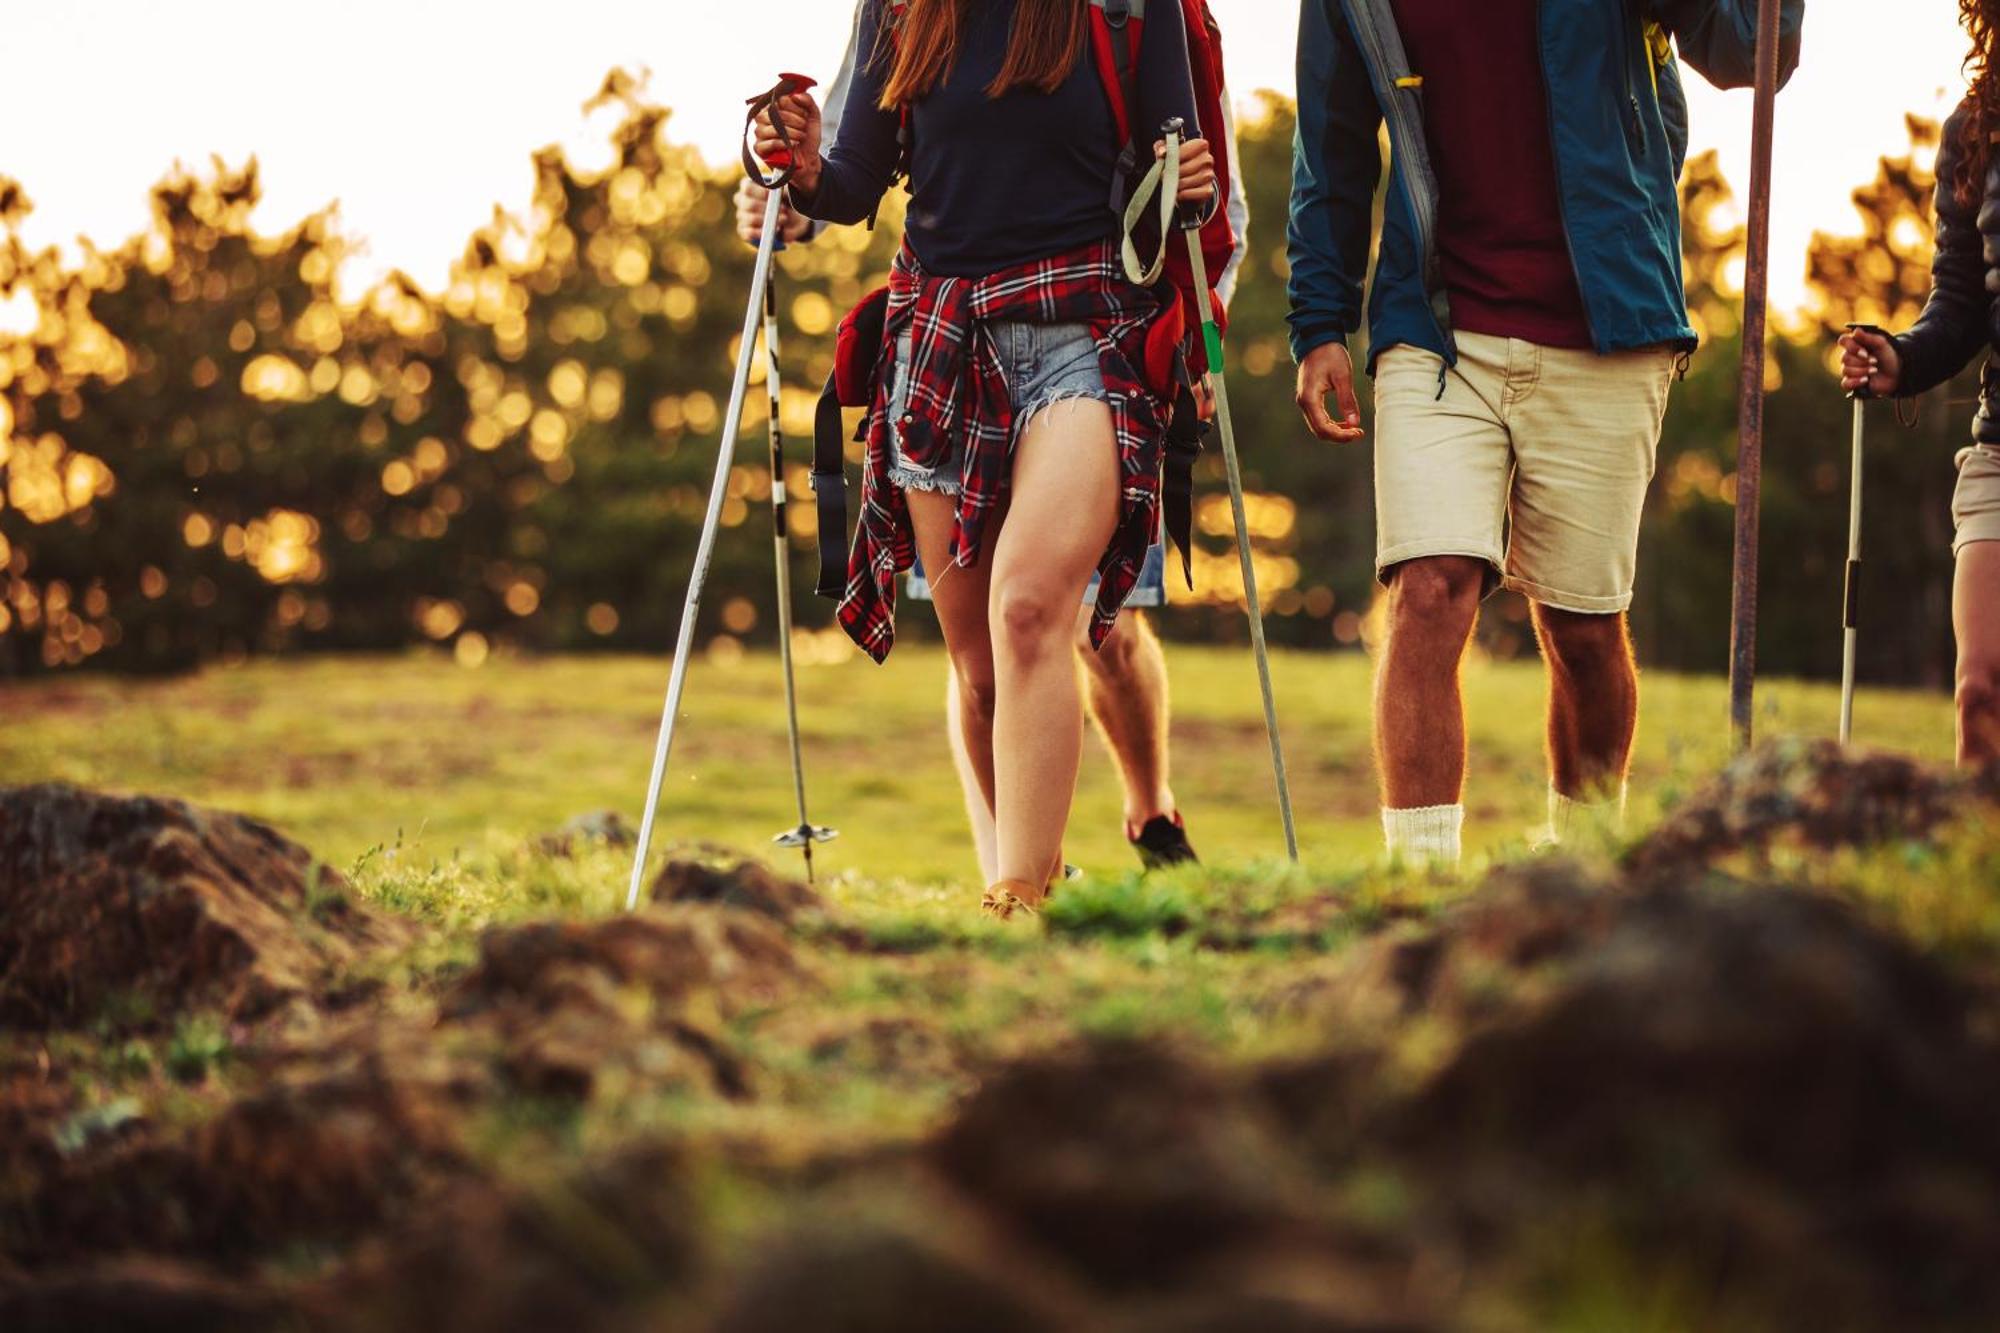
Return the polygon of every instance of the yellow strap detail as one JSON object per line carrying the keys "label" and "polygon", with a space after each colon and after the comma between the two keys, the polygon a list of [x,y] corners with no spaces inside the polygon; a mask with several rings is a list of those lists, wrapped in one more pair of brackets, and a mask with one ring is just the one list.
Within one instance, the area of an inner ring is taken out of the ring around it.
{"label": "yellow strap detail", "polygon": [[1410,76],[1395,80],[1395,86],[1399,88],[1415,88],[1420,89],[1424,83],[1424,79],[1420,76]]}
{"label": "yellow strap detail", "polygon": [[1646,25],[1643,37],[1649,53],[1649,66],[1656,102],[1660,97],[1659,78],[1659,68],[1675,59],[1672,39],[1663,24],[1653,20]]}

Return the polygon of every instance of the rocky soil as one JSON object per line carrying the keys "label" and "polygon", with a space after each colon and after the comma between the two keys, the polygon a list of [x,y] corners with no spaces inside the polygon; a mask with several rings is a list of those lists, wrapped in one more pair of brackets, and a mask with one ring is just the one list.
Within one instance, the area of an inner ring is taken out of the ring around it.
{"label": "rocky soil", "polygon": [[[1900,929],[1872,895],[1829,888],[1824,859],[1903,848],[1920,883],[1939,848],[1992,827],[1994,787],[1876,756],[1770,749],[1724,774],[1615,862],[1527,861],[1416,906],[1361,908],[1353,883],[1158,915],[1136,943],[1080,906],[1018,936],[884,939],[807,888],[750,862],[670,863],[638,914],[498,924],[456,943],[379,908],[267,825],[175,802],[36,786],[0,792],[0,1328],[51,1329],[1043,1330],[1312,1331],[1363,1333],[1589,1327],[1965,1331],[2000,1327],[2000,1003],[1995,947]],[[998,969],[1034,968],[1035,952],[1171,949],[1193,959],[1256,956],[1266,1004],[1308,1035],[1284,1047],[1041,1025],[1028,1040],[995,1039],[945,1017]],[[844,1097],[908,1098],[941,1086],[941,1111],[909,1131],[793,1137],[772,1129],[846,1114]]]}

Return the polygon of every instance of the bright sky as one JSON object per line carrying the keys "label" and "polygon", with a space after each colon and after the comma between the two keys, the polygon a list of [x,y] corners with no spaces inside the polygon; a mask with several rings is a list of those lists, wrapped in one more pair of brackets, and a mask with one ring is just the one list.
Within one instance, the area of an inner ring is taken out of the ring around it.
{"label": "bright sky", "polygon": [[[31,243],[67,243],[80,233],[110,245],[145,225],[147,188],[171,163],[260,157],[267,195],[258,223],[274,230],[332,199],[340,200],[344,229],[367,246],[350,279],[402,267],[433,288],[495,203],[523,208],[530,188],[529,151],[547,142],[593,143],[580,107],[613,64],[650,69],[652,95],[677,111],[668,131],[718,162],[734,157],[742,100],[786,68],[829,77],[851,16],[848,0],[569,0],[552,6],[516,0],[173,0],[0,0],[8,47],[0,56],[0,173],[19,178],[38,207],[26,230]],[[1803,299],[1803,252],[1813,229],[1855,231],[1848,192],[1872,176],[1875,157],[1904,145],[1904,111],[1939,112],[1957,98],[1963,44],[1950,0],[1909,0],[1892,7],[1855,0],[1810,0],[1804,69],[1780,101],[1774,233],[1774,301],[1787,309]],[[1224,31],[1232,89],[1290,88],[1297,0],[1212,0]],[[1740,191],[1748,179],[1750,95],[1719,93],[1690,78],[1695,149],[1716,146]]]}

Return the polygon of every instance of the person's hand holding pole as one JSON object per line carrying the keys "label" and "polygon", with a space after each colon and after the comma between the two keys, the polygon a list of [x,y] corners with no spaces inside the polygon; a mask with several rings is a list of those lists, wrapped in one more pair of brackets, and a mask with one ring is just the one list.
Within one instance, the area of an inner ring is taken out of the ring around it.
{"label": "person's hand holding pole", "polygon": [[1842,351],[1841,388],[1851,396],[1866,387],[1866,396],[1881,399],[1894,397],[1899,389],[1901,371],[1900,356],[1891,338],[1878,330],[1857,326],[1842,334],[1838,343]]}
{"label": "person's hand holding pole", "polygon": [[[736,235],[746,243],[754,247],[761,241],[766,202],[770,192],[762,185],[746,176],[740,183],[734,198]],[[807,238],[813,222],[797,212],[787,202],[780,200],[778,237],[780,244],[798,242]]]}
{"label": "person's hand holding pole", "polygon": [[[1178,189],[1175,196],[1177,204],[1210,203],[1218,184],[1213,152],[1206,139],[1194,138],[1180,142]],[[1155,159],[1164,159],[1168,143],[1162,137],[1155,145]]]}
{"label": "person's hand holding pole", "polygon": [[817,190],[822,164],[821,152],[822,124],[819,107],[809,92],[799,91],[780,96],[755,120],[754,151],[766,161],[781,161],[788,152],[792,166],[791,185],[803,195],[810,196]]}

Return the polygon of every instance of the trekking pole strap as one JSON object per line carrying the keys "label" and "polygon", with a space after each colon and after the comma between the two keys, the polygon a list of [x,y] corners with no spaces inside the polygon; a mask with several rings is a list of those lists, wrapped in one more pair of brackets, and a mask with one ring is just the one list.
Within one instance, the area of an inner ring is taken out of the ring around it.
{"label": "trekking pole strap", "polygon": [[[1121,257],[1126,277],[1139,286],[1151,286],[1163,271],[1175,229],[1176,198],[1179,192],[1181,138],[1185,123],[1175,117],[1164,128],[1165,150],[1141,179],[1125,209],[1121,229]],[[1153,202],[1157,191],[1160,239],[1158,251],[1149,264],[1141,262],[1135,235]]]}
{"label": "trekking pole strap", "polygon": [[[741,160],[746,173],[766,189],[774,191],[789,183],[797,166],[789,132],[775,112],[775,104],[786,96],[807,90],[815,85],[815,80],[803,75],[784,73],[770,89],[748,99],[744,133],[741,148]],[[759,159],[752,147],[757,120],[768,110],[772,111],[771,121],[783,147],[767,161]]]}

